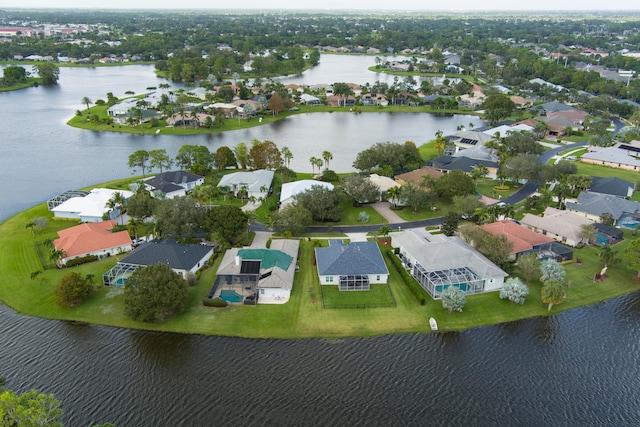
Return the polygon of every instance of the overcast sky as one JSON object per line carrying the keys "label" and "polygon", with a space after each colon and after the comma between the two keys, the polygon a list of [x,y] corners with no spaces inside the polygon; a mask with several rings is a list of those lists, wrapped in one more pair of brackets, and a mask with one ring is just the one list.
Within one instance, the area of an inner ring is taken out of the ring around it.
{"label": "overcast sky", "polygon": [[387,0],[323,0],[315,2],[300,0],[239,0],[227,1],[205,0],[192,0],[185,2],[177,2],[173,0],[0,0],[0,8],[48,8],[131,9],[215,9],[226,8],[254,10],[275,9],[314,9],[327,10],[350,9],[377,11],[386,10],[410,10],[459,11],[474,10],[479,11],[540,10],[629,10],[640,11],[640,1],[636,0],[535,0],[531,1],[497,0],[460,0],[456,1],[410,0],[395,2]]}

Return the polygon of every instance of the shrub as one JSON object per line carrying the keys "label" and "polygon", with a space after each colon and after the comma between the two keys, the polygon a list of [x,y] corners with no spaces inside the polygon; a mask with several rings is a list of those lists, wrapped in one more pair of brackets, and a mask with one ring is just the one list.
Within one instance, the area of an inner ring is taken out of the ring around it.
{"label": "shrub", "polygon": [[88,298],[93,290],[91,281],[76,272],[70,272],[60,280],[54,291],[59,305],[71,307],[79,304]]}
{"label": "shrub", "polygon": [[185,279],[188,285],[190,286],[194,286],[197,280],[197,275],[190,271],[185,274]]}
{"label": "shrub", "polygon": [[266,243],[266,247],[268,250],[271,246],[272,242],[272,238],[269,238]]}
{"label": "shrub", "polygon": [[100,258],[96,255],[85,255],[87,256],[72,259],[67,261],[64,267],[68,267],[68,268],[76,266],[95,261],[96,261]]}
{"label": "shrub", "polygon": [[204,306],[209,307],[227,307],[229,303],[225,300],[220,298],[215,298],[213,299],[206,297],[202,300]]}

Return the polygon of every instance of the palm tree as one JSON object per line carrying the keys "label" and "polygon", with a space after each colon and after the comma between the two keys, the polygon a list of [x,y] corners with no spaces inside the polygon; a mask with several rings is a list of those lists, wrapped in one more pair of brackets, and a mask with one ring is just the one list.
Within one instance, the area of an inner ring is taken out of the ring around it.
{"label": "palm tree", "polygon": [[394,207],[397,207],[398,202],[401,191],[401,187],[397,186],[393,186],[395,187],[390,187],[387,191],[387,196],[389,200],[393,203]]}
{"label": "palm tree", "polygon": [[481,164],[476,164],[473,168],[470,174],[477,186],[477,180],[481,178],[484,178],[489,172],[488,168],[485,166]]}
{"label": "palm tree", "polygon": [[317,161],[320,160],[314,156],[312,156],[309,160],[312,166],[312,173],[315,174],[315,166],[317,165]]}
{"label": "palm tree", "polygon": [[325,169],[328,169],[329,167],[329,161],[333,159],[333,154],[328,151],[323,151],[322,155],[322,159],[324,160]]}
{"label": "palm tree", "polygon": [[124,212],[124,205],[126,201],[126,199],[123,194],[122,192],[115,192],[112,197],[112,198],[108,200],[107,205],[110,209],[118,208],[119,212],[119,216],[121,217]]}
{"label": "palm tree", "polygon": [[56,249],[55,247],[51,249],[49,256],[52,261],[56,262],[56,265],[59,265],[59,261],[67,256],[65,251],[61,249]]}
{"label": "palm tree", "polygon": [[143,222],[132,217],[131,217],[128,222],[127,228],[130,235],[133,234],[134,240],[137,240],[139,227],[143,224]]}
{"label": "palm tree", "polygon": [[86,96],[84,97],[83,97],[81,102],[86,105],[87,109],[87,113],[89,110],[89,105],[93,103],[91,99]]}
{"label": "palm tree", "polygon": [[29,221],[25,226],[25,228],[29,228],[31,229],[32,237],[34,234],[34,229],[36,226],[36,225],[34,221]]}
{"label": "palm tree", "polygon": [[290,162],[293,157],[293,155],[291,151],[287,146],[283,146],[281,150],[281,153],[285,161],[287,168],[290,166]]}
{"label": "palm tree", "polygon": [[435,140],[434,147],[440,155],[443,153],[446,147],[447,140],[443,137],[443,133],[442,130],[438,130],[435,134],[436,138]]}
{"label": "palm tree", "polygon": [[587,246],[590,245],[595,242],[596,238],[597,230],[593,224],[583,224],[581,227],[580,235],[583,241]]}
{"label": "palm tree", "polygon": [[613,261],[615,257],[615,253],[612,249],[610,245],[606,245],[601,247],[597,254],[598,256],[602,261],[605,265],[605,268],[607,268],[609,263]]}

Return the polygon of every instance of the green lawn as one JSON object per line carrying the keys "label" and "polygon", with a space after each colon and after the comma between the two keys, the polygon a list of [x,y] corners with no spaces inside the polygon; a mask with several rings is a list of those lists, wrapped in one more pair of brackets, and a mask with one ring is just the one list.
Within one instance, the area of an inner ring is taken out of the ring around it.
{"label": "green lawn", "polygon": [[433,141],[423,144],[418,148],[422,159],[426,161],[427,160],[431,160],[441,155],[441,152],[435,148],[435,139]]}
{"label": "green lawn", "polygon": [[321,286],[323,302],[326,307],[345,305],[358,305],[364,307],[368,307],[378,305],[384,305],[391,306],[396,303],[390,291],[390,288],[385,284],[370,284],[370,291],[340,291],[338,285],[325,285]]}
{"label": "green lawn", "polygon": [[604,177],[615,177],[626,180],[635,184],[640,180],[640,172],[632,171],[588,163],[581,162],[577,162],[578,173],[586,175]]}
{"label": "green lawn", "polygon": [[[282,305],[234,306],[221,309],[203,307],[201,301],[214,282],[219,259],[209,268],[203,271],[196,285],[190,289],[186,312],[161,324],[152,324],[131,321],[124,314],[123,290],[99,286],[99,278],[123,256],[112,257],[96,262],[62,270],[50,269],[41,273],[42,281],[31,279],[31,273],[42,269],[34,244],[48,238],[55,238],[57,230],[72,223],[51,220],[47,228],[33,235],[25,226],[31,220],[39,216],[51,217],[45,205],[41,204],[0,223],[0,300],[23,314],[55,319],[63,319],[122,327],[198,334],[269,338],[334,337],[378,335],[391,333],[429,332],[428,318],[435,317],[442,330],[458,330],[530,317],[552,314],[572,308],[591,304],[640,289],[640,282],[634,279],[635,272],[619,261],[609,268],[607,280],[598,284],[592,282],[593,273],[601,271],[602,265],[596,255],[596,248],[577,249],[575,255],[584,262],[567,264],[567,281],[571,283],[565,301],[548,312],[540,299],[540,284],[531,284],[531,294],[524,305],[516,305],[499,299],[497,293],[469,296],[463,313],[449,313],[443,309],[440,302],[427,298],[426,305],[420,306],[393,266],[389,264],[389,287],[396,301],[396,307],[368,309],[351,309],[331,310],[322,308],[322,295],[312,254],[312,242],[302,241],[299,260],[300,270],[296,275],[290,302]],[[58,281],[71,270],[96,277],[96,290],[88,300],[73,308],[60,307],[55,302],[53,290]],[[619,255],[634,236],[632,231],[625,231],[626,240],[613,248]],[[351,292],[341,298],[360,298],[362,292]]]}
{"label": "green lawn", "polygon": [[491,179],[483,179],[477,181],[476,191],[485,196],[496,199],[500,198],[504,198],[508,197],[516,192],[520,189],[522,185],[517,183],[507,182],[504,184],[509,186],[509,190],[496,190],[495,187],[500,185],[500,181]]}

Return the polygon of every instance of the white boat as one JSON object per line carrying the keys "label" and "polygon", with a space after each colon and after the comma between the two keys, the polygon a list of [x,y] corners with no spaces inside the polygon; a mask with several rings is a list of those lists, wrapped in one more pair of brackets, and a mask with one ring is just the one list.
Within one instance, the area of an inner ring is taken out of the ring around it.
{"label": "white boat", "polygon": [[438,326],[437,322],[435,318],[431,317],[429,320],[430,326],[432,331],[438,331]]}

